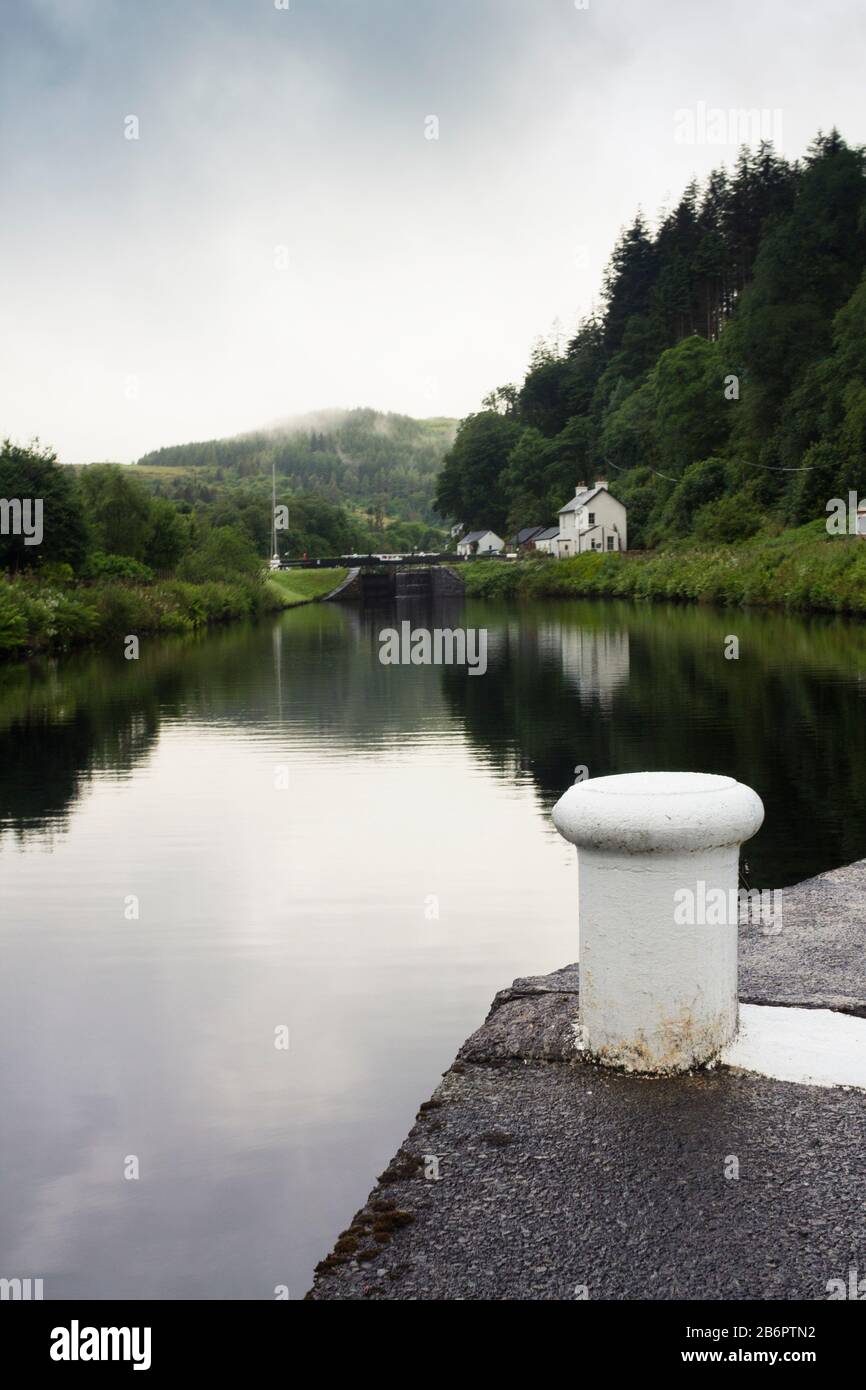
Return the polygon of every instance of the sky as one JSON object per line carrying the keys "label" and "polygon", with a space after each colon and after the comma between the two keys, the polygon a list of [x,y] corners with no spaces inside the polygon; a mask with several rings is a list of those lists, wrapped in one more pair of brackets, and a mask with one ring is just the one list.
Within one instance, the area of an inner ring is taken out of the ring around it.
{"label": "sky", "polygon": [[837,126],[849,143],[866,143],[861,61],[866,24],[863,0],[726,0],[362,0],[0,0],[0,435],[50,444],[64,462],[131,461],[154,447],[248,431],[312,409],[366,406],[420,416],[465,416],[494,386],[521,379],[537,336],[571,332],[599,299],[603,270],[616,237],[640,206],[653,222],[692,179],[734,159],[742,136],[764,130],[790,159],[802,155],[817,131]]}

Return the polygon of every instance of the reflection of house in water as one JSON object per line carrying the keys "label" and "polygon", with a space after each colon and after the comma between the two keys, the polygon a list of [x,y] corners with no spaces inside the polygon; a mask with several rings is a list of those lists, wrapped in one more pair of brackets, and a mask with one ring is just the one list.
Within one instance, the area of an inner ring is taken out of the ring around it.
{"label": "reflection of house in water", "polygon": [[609,708],[615,691],[628,682],[630,669],[629,634],[624,630],[597,630],[551,623],[540,626],[538,636],[541,657],[555,659],[558,655],[566,684],[586,701],[597,699],[604,708]]}

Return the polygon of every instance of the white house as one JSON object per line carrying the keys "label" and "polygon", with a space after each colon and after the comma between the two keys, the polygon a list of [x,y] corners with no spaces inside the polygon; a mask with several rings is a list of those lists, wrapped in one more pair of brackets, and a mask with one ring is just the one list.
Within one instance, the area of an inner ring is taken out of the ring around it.
{"label": "white house", "polygon": [[556,556],[560,527],[558,525],[542,529],[531,541],[531,548],[540,552]]}
{"label": "white house", "polygon": [[471,556],[501,552],[504,547],[504,540],[490,530],[478,530],[466,534],[457,544],[457,554],[465,556]]}
{"label": "white house", "polygon": [[623,551],[627,549],[627,510],[623,503],[616,499],[609,493],[606,480],[598,480],[592,488],[579,483],[574,497],[559,510],[559,533],[556,543],[556,554],[561,558],[588,551]]}

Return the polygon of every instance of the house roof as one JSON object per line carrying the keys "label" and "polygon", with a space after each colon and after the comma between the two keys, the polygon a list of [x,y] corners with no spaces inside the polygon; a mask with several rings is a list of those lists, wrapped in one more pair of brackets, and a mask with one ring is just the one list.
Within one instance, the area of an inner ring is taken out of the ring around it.
{"label": "house roof", "polygon": [[553,539],[559,535],[560,529],[558,525],[542,529],[540,533],[534,536],[534,541],[545,541]]}
{"label": "house roof", "polygon": [[513,538],[511,543],[519,545],[524,544],[538,535],[544,528],[541,526],[528,526],[519,530]]}
{"label": "house roof", "polygon": [[471,532],[462,537],[459,544],[469,543],[481,540],[488,535],[492,535],[499,539],[499,537],[489,527],[485,529]]}
{"label": "house roof", "polygon": [[580,492],[567,503],[559,509],[559,514],[578,510],[599,493],[607,490],[601,488],[593,487]]}
{"label": "house roof", "polygon": [[559,514],[578,510],[586,505],[597,496],[603,493],[610,497],[614,501],[625,507],[625,504],[611,494],[606,486],[595,486],[584,490],[559,509]]}

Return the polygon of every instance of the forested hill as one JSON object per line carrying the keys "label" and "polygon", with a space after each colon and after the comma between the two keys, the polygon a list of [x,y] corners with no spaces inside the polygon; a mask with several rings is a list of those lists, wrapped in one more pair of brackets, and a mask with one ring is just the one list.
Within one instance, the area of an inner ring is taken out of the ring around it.
{"label": "forested hill", "polygon": [[866,187],[863,148],[849,148],[836,131],[817,138],[803,160],[790,164],[765,143],[753,152],[743,149],[733,171],[716,170],[701,187],[692,182],[674,209],[662,215],[654,231],[641,214],[618,240],[605,274],[602,312],[582,324],[566,349],[537,346],[523,384],[497,388],[462,425],[439,480],[436,503],[443,516],[508,533],[519,526],[549,522],[580,481],[603,477],[629,506],[630,545],[654,545],[689,533],[709,541],[727,541],[824,516],[827,499],[866,489]]}
{"label": "forested hill", "polygon": [[275,462],[278,480],[294,494],[310,492],[332,502],[348,503],[378,516],[394,516],[406,521],[434,521],[432,499],[444,455],[453,442],[457,421],[442,418],[422,419],[365,409],[325,411],[290,419],[270,429],[235,437],[166,447],[142,457],[137,463],[145,466],[204,470],[218,483],[269,475]]}

